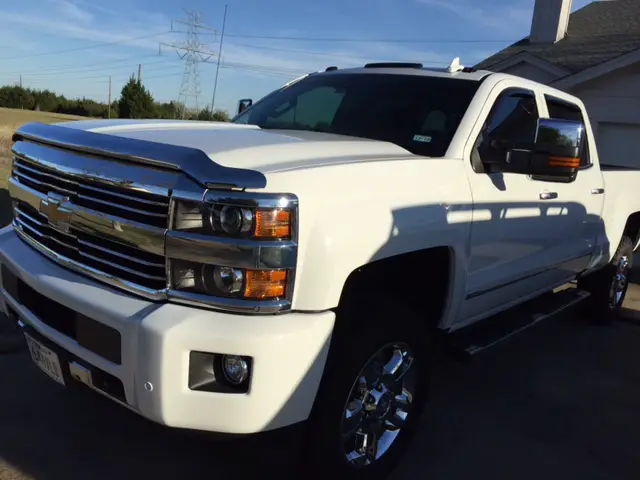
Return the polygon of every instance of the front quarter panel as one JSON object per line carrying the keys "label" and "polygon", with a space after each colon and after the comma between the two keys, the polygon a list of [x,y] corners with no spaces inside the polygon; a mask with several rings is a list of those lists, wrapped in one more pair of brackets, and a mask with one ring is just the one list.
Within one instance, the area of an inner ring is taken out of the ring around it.
{"label": "front quarter panel", "polygon": [[[294,310],[318,311],[337,307],[346,278],[357,268],[373,261],[412,251],[440,246],[448,246],[454,250],[456,271],[463,272],[460,266],[465,264],[472,211],[470,189],[460,160],[411,157],[404,159],[297,170],[268,175],[268,191],[294,192],[299,197],[299,252],[293,300]],[[462,294],[460,277],[456,275],[456,286],[450,290],[452,295]],[[429,265],[416,265],[425,275],[429,275]],[[402,282],[402,278],[388,278],[380,281]],[[406,288],[422,288],[408,284]]]}

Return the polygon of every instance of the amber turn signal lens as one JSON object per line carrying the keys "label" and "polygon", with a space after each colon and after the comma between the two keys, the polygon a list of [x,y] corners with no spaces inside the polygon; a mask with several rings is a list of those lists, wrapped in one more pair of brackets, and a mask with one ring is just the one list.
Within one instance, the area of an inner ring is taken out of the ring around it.
{"label": "amber turn signal lens", "polygon": [[579,168],[580,163],[580,159],[573,157],[567,157],[549,156],[549,166],[554,167]]}
{"label": "amber turn signal lens", "polygon": [[256,220],[255,237],[266,238],[285,238],[291,236],[291,213],[289,210],[275,209],[260,209],[256,211]]}
{"label": "amber turn signal lens", "polygon": [[284,297],[286,288],[287,274],[287,270],[246,270],[246,281],[244,294],[244,298],[261,299],[279,297]]}

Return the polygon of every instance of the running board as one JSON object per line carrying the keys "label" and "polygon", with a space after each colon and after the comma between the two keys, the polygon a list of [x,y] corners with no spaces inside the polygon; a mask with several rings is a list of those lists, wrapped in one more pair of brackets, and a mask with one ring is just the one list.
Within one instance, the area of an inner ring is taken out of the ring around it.
{"label": "running board", "polygon": [[522,332],[544,320],[557,314],[577,304],[590,296],[588,292],[575,288],[567,288],[545,294],[506,311],[480,321],[470,326],[446,335],[446,341],[449,352],[458,358],[466,359],[499,344],[508,339]]}

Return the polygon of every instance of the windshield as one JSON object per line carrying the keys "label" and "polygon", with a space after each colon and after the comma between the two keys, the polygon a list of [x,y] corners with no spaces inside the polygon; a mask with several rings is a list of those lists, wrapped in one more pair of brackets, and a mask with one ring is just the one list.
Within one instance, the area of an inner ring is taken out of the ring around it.
{"label": "windshield", "polygon": [[425,76],[371,73],[337,73],[312,75],[267,96],[234,119],[234,123],[257,125],[264,129],[285,129],[314,131],[359,137],[390,142],[398,145],[417,155],[440,157],[444,155],[469,104],[479,85],[477,81]]}

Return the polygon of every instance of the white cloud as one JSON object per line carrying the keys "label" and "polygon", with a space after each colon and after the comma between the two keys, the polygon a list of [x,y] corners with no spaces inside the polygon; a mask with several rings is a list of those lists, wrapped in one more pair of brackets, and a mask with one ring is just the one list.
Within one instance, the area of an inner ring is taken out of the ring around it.
{"label": "white cloud", "polygon": [[53,4],[56,10],[65,18],[71,21],[87,24],[92,22],[95,16],[88,11],[81,8],[73,2],[69,0],[46,0],[50,3]]}
{"label": "white cloud", "polygon": [[105,18],[102,14],[100,25],[94,24],[95,15],[88,9],[92,7],[83,8],[84,3],[74,2],[67,0],[48,0],[53,8],[35,14],[31,12],[19,12],[8,10],[0,10],[0,17],[5,25],[11,25],[18,26],[26,31],[36,33],[40,36],[54,33],[57,37],[103,43],[118,42],[123,45],[158,50],[158,38],[139,38],[170,30],[170,20],[162,14],[132,9],[116,17]]}
{"label": "white cloud", "polygon": [[466,0],[462,1],[458,0],[416,0],[418,3],[441,10],[446,10],[461,18],[467,22],[493,29],[500,33],[506,33],[527,31],[532,18],[533,6],[533,2],[525,2],[521,1],[504,5],[489,4],[486,6],[481,6],[477,3]]}

